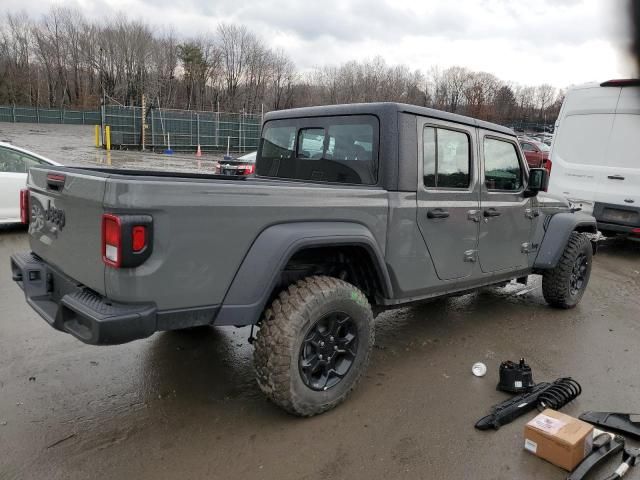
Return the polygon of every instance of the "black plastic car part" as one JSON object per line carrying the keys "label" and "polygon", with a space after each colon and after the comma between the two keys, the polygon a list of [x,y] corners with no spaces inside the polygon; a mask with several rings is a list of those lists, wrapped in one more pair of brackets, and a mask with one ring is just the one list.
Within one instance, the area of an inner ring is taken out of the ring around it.
{"label": "black plastic car part", "polygon": [[604,432],[595,437],[591,453],[568,475],[567,480],[581,480],[595,467],[601,464],[610,458],[616,455],[623,450],[625,443],[624,438]]}
{"label": "black plastic car part", "polygon": [[499,390],[512,393],[521,393],[530,391],[535,384],[533,380],[532,370],[522,357],[519,362],[507,361],[502,362],[499,368],[499,382],[496,388]]}
{"label": "black plastic car part", "polygon": [[580,395],[582,390],[578,382],[569,377],[558,378],[554,383],[542,382],[533,386],[530,391],[523,394],[517,395],[501,403],[493,406],[490,414],[482,418],[476,423],[475,428],[482,430],[487,430],[492,428],[496,430],[524,414],[538,408],[540,411],[546,408],[559,409]]}
{"label": "black plastic car part", "polygon": [[638,416],[638,414],[606,412],[595,412],[589,411],[580,415],[579,419],[595,425],[618,431],[634,438],[640,440],[640,421],[632,421],[632,416]]}

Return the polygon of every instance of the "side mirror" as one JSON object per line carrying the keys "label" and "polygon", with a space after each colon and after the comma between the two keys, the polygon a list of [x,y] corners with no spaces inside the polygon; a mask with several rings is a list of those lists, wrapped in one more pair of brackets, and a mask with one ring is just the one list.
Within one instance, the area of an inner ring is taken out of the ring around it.
{"label": "side mirror", "polygon": [[544,168],[533,168],[529,170],[529,176],[527,188],[525,189],[524,194],[525,198],[532,197],[536,196],[540,191],[546,191],[548,187],[549,179],[549,175],[548,171]]}

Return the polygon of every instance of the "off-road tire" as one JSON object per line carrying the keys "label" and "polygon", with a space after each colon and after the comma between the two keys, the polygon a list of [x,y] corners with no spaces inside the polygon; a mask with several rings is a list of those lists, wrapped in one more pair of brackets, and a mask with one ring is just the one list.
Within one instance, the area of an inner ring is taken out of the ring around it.
{"label": "off-road tire", "polygon": [[[326,412],[341,403],[356,386],[367,366],[374,341],[374,325],[371,307],[365,295],[353,285],[336,278],[325,276],[309,276],[291,285],[280,293],[264,313],[255,343],[254,362],[257,381],[261,389],[271,401],[291,414],[307,417]],[[306,335],[319,319],[335,311],[345,312],[350,316],[357,330],[358,346],[352,365],[339,383],[324,391],[313,390],[305,384],[299,366],[300,351]]]}
{"label": "off-road tire", "polygon": [[[592,248],[590,240],[583,234],[576,232],[572,232],[560,259],[556,267],[544,272],[542,282],[543,295],[547,303],[552,306],[558,308],[567,309],[575,307],[579,302],[588,284],[592,265]],[[577,261],[582,254],[586,260],[586,270],[583,283],[580,289],[572,292],[571,281],[573,271]]]}

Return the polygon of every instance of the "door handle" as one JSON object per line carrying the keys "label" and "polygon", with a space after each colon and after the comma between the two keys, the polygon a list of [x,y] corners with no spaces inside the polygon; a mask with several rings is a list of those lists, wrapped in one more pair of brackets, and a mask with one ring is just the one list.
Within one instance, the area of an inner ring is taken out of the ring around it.
{"label": "door handle", "polygon": [[448,218],[449,216],[449,212],[439,208],[432,210],[428,210],[427,215],[427,217],[431,219],[442,218]]}
{"label": "door handle", "polygon": [[614,180],[625,180],[625,177],[624,177],[620,175],[610,175],[606,178]]}
{"label": "door handle", "polygon": [[501,212],[500,212],[493,208],[491,208],[489,209],[484,211],[483,213],[484,217],[496,217],[501,215]]}

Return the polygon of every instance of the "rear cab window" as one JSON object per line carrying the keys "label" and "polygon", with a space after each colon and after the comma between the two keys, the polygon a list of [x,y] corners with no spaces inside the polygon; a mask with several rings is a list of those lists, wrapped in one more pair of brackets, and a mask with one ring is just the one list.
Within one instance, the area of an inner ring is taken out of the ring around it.
{"label": "rear cab window", "polygon": [[257,174],[266,177],[319,182],[364,185],[376,185],[378,180],[378,162],[379,124],[378,119],[372,115],[353,115],[349,116],[315,117],[274,120],[265,123],[258,153]]}

